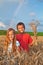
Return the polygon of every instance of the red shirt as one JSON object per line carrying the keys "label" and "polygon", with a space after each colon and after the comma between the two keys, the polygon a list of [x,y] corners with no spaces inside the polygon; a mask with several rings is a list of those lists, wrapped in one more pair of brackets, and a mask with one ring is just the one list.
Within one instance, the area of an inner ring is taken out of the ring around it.
{"label": "red shirt", "polygon": [[32,43],[32,39],[30,35],[26,33],[22,34],[17,34],[16,36],[16,40],[18,40],[20,44],[20,47],[24,49],[22,50],[27,50],[28,51],[29,50],[29,46],[28,45]]}

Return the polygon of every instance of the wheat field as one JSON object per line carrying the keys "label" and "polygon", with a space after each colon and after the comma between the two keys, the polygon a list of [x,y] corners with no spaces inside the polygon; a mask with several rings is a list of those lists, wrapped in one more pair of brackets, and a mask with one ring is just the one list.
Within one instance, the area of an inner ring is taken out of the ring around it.
{"label": "wheat field", "polygon": [[[21,52],[20,56],[18,55],[17,57],[16,55],[14,56],[13,52],[12,55],[11,53],[9,57],[7,53],[4,54],[3,52],[4,50],[3,49],[5,38],[5,36],[0,36],[0,65],[43,65],[43,37],[38,37],[38,41],[36,46],[35,44],[36,42],[32,45],[34,46],[30,46],[30,49],[28,53],[24,52]],[[32,38],[34,38],[33,36]]]}

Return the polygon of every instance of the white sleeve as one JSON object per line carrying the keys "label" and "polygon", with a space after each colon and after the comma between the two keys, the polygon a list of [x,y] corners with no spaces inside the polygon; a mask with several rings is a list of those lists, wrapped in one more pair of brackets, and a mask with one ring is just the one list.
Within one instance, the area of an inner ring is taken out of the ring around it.
{"label": "white sleeve", "polygon": [[16,41],[16,45],[17,47],[21,45],[20,44],[19,41]]}

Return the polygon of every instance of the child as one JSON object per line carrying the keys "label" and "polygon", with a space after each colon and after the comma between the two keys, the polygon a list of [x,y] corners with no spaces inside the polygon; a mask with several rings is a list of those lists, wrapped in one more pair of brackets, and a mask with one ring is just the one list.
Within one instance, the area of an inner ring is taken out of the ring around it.
{"label": "child", "polygon": [[16,43],[15,30],[11,28],[10,27],[7,31],[6,40],[5,39],[5,44],[4,49],[6,53],[6,50],[8,54],[11,54],[13,51],[13,53],[17,51],[15,50],[18,50],[18,52],[20,51],[16,48],[18,47],[19,49],[19,44],[18,42],[18,46],[16,46],[17,44]]}
{"label": "child", "polygon": [[20,49],[23,51],[29,51],[29,45],[32,45],[32,41],[33,41],[30,35],[26,33],[25,32],[25,27],[24,23],[20,22],[17,24],[17,29],[19,33],[20,34],[16,34],[16,38],[20,43]]}

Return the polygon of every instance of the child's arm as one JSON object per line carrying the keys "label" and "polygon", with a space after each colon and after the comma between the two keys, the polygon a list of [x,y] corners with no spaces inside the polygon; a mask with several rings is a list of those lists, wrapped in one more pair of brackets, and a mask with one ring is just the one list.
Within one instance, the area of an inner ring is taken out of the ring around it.
{"label": "child's arm", "polygon": [[17,49],[20,53],[20,44],[17,40],[16,43]]}
{"label": "child's arm", "polygon": [[28,41],[30,47],[31,46],[32,46],[34,42],[34,41],[30,35],[29,36],[29,41],[28,39],[29,43]]}

